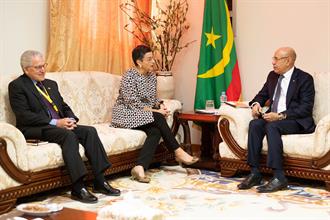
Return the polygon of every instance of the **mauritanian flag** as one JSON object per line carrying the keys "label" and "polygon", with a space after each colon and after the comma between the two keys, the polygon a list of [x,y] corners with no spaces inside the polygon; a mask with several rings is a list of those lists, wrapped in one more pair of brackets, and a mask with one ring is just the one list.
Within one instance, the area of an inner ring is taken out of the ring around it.
{"label": "mauritanian flag", "polygon": [[195,100],[195,109],[205,109],[205,100],[214,100],[215,106],[218,109],[220,105],[220,96],[222,91],[226,92],[228,102],[229,101],[236,101],[240,99],[241,93],[241,86],[240,77],[237,59],[233,33],[230,20],[230,16],[226,2],[226,0],[205,0],[204,14],[200,53],[197,80]]}

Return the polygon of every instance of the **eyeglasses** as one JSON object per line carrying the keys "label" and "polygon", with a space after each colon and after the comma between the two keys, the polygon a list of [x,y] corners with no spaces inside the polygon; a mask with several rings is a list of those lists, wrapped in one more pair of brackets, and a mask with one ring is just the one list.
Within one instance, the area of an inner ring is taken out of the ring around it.
{"label": "eyeglasses", "polygon": [[32,67],[37,70],[41,70],[42,68],[46,68],[48,64],[46,63],[42,64],[44,65],[33,66],[29,66]]}
{"label": "eyeglasses", "polygon": [[288,58],[289,57],[279,57],[281,58],[276,57],[272,57],[272,61],[275,61],[276,62],[280,60]]}

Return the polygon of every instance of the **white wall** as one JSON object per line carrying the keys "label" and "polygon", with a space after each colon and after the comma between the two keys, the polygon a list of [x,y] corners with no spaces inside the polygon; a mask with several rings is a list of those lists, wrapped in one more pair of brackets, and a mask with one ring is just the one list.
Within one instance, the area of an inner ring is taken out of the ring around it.
{"label": "white wall", "polygon": [[[330,0],[234,0],[234,28],[236,48],[239,65],[242,84],[242,95],[245,100],[251,99],[261,88],[265,80],[267,75],[272,68],[271,64],[271,60],[274,50],[282,46],[292,46],[296,51],[298,56],[296,66],[308,72],[323,71],[330,71]],[[191,28],[186,34],[183,40],[189,40],[193,39],[197,41],[187,49],[181,52],[175,62],[173,70],[176,80],[176,98],[180,100],[184,103],[184,110],[193,110],[199,54],[199,47],[201,35],[203,15],[204,1],[200,0],[188,0],[189,6],[187,21],[191,24]],[[193,128],[193,134],[192,143],[199,143],[200,137],[198,131]]]}
{"label": "white wall", "polygon": [[34,49],[44,53],[46,52],[48,36],[48,0],[0,0],[0,28],[1,32],[0,37],[0,74],[21,73],[21,70],[19,64],[20,55],[27,49]]}
{"label": "white wall", "polygon": [[267,75],[272,68],[271,64],[271,60],[274,50],[281,46],[291,46],[296,50],[297,54],[296,66],[310,73],[318,71],[330,71],[330,0],[240,0],[236,2],[236,45],[240,67],[243,87],[243,95],[245,99],[251,99],[258,92],[265,80]]}
{"label": "white wall", "polygon": [[[203,18],[204,0],[188,0],[189,8],[187,18],[190,28],[182,37],[182,42],[189,42],[195,40],[189,47],[184,49],[178,54],[173,67],[173,72],[175,80],[175,98],[183,102],[183,111],[193,111],[194,107],[194,103],[196,83],[198,68],[199,54],[200,50],[201,34],[203,22]],[[200,130],[195,126],[191,129],[192,137],[192,143],[200,143]]]}

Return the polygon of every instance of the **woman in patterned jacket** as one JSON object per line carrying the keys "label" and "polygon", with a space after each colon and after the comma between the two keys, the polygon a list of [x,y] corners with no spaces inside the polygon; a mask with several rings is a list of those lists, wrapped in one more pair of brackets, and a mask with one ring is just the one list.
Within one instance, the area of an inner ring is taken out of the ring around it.
{"label": "woman in patterned jacket", "polygon": [[163,102],[156,97],[156,76],[153,71],[155,65],[152,52],[150,48],[144,45],[138,45],[132,52],[132,56],[135,67],[128,69],[122,78],[119,95],[113,108],[112,122],[112,126],[116,127],[137,129],[143,131],[148,135],[141,150],[137,161],[137,165],[131,171],[132,178],[140,182],[149,183],[151,178],[146,177],[144,171],[149,167],[160,139],[162,137],[167,147],[175,152],[176,160],[180,163],[190,165],[198,161],[198,158],[193,157],[186,153],[179,145],[166,122],[166,117],[168,116],[169,112]]}

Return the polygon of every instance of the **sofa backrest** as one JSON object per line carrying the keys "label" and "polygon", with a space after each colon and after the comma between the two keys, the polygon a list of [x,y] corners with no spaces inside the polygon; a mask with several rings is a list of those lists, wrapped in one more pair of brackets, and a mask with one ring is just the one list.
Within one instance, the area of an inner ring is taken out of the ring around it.
{"label": "sofa backrest", "polygon": [[[46,74],[46,78],[55,80],[58,84],[61,93],[66,103],[71,107],[74,112],[80,119],[79,124],[86,124],[90,125],[100,123],[111,123],[112,108],[118,95],[121,77],[113,74],[102,72],[98,72],[78,71],[76,72],[51,72]],[[20,75],[13,75],[1,76],[0,85],[1,83],[0,92],[0,99],[1,103],[0,110],[0,121],[4,121],[9,123],[15,125],[15,117],[10,107],[8,97],[8,83]]]}
{"label": "sofa backrest", "polygon": [[313,113],[313,117],[315,121],[316,125],[318,123],[320,119],[321,119],[327,115],[330,114],[330,72],[323,72],[319,73],[316,73],[312,74],[314,79],[315,89],[315,99]]}
{"label": "sofa backrest", "polygon": [[0,74],[0,121],[9,123],[15,126],[15,116],[12,111],[10,105],[8,95],[8,84],[18,76],[17,74]]}

